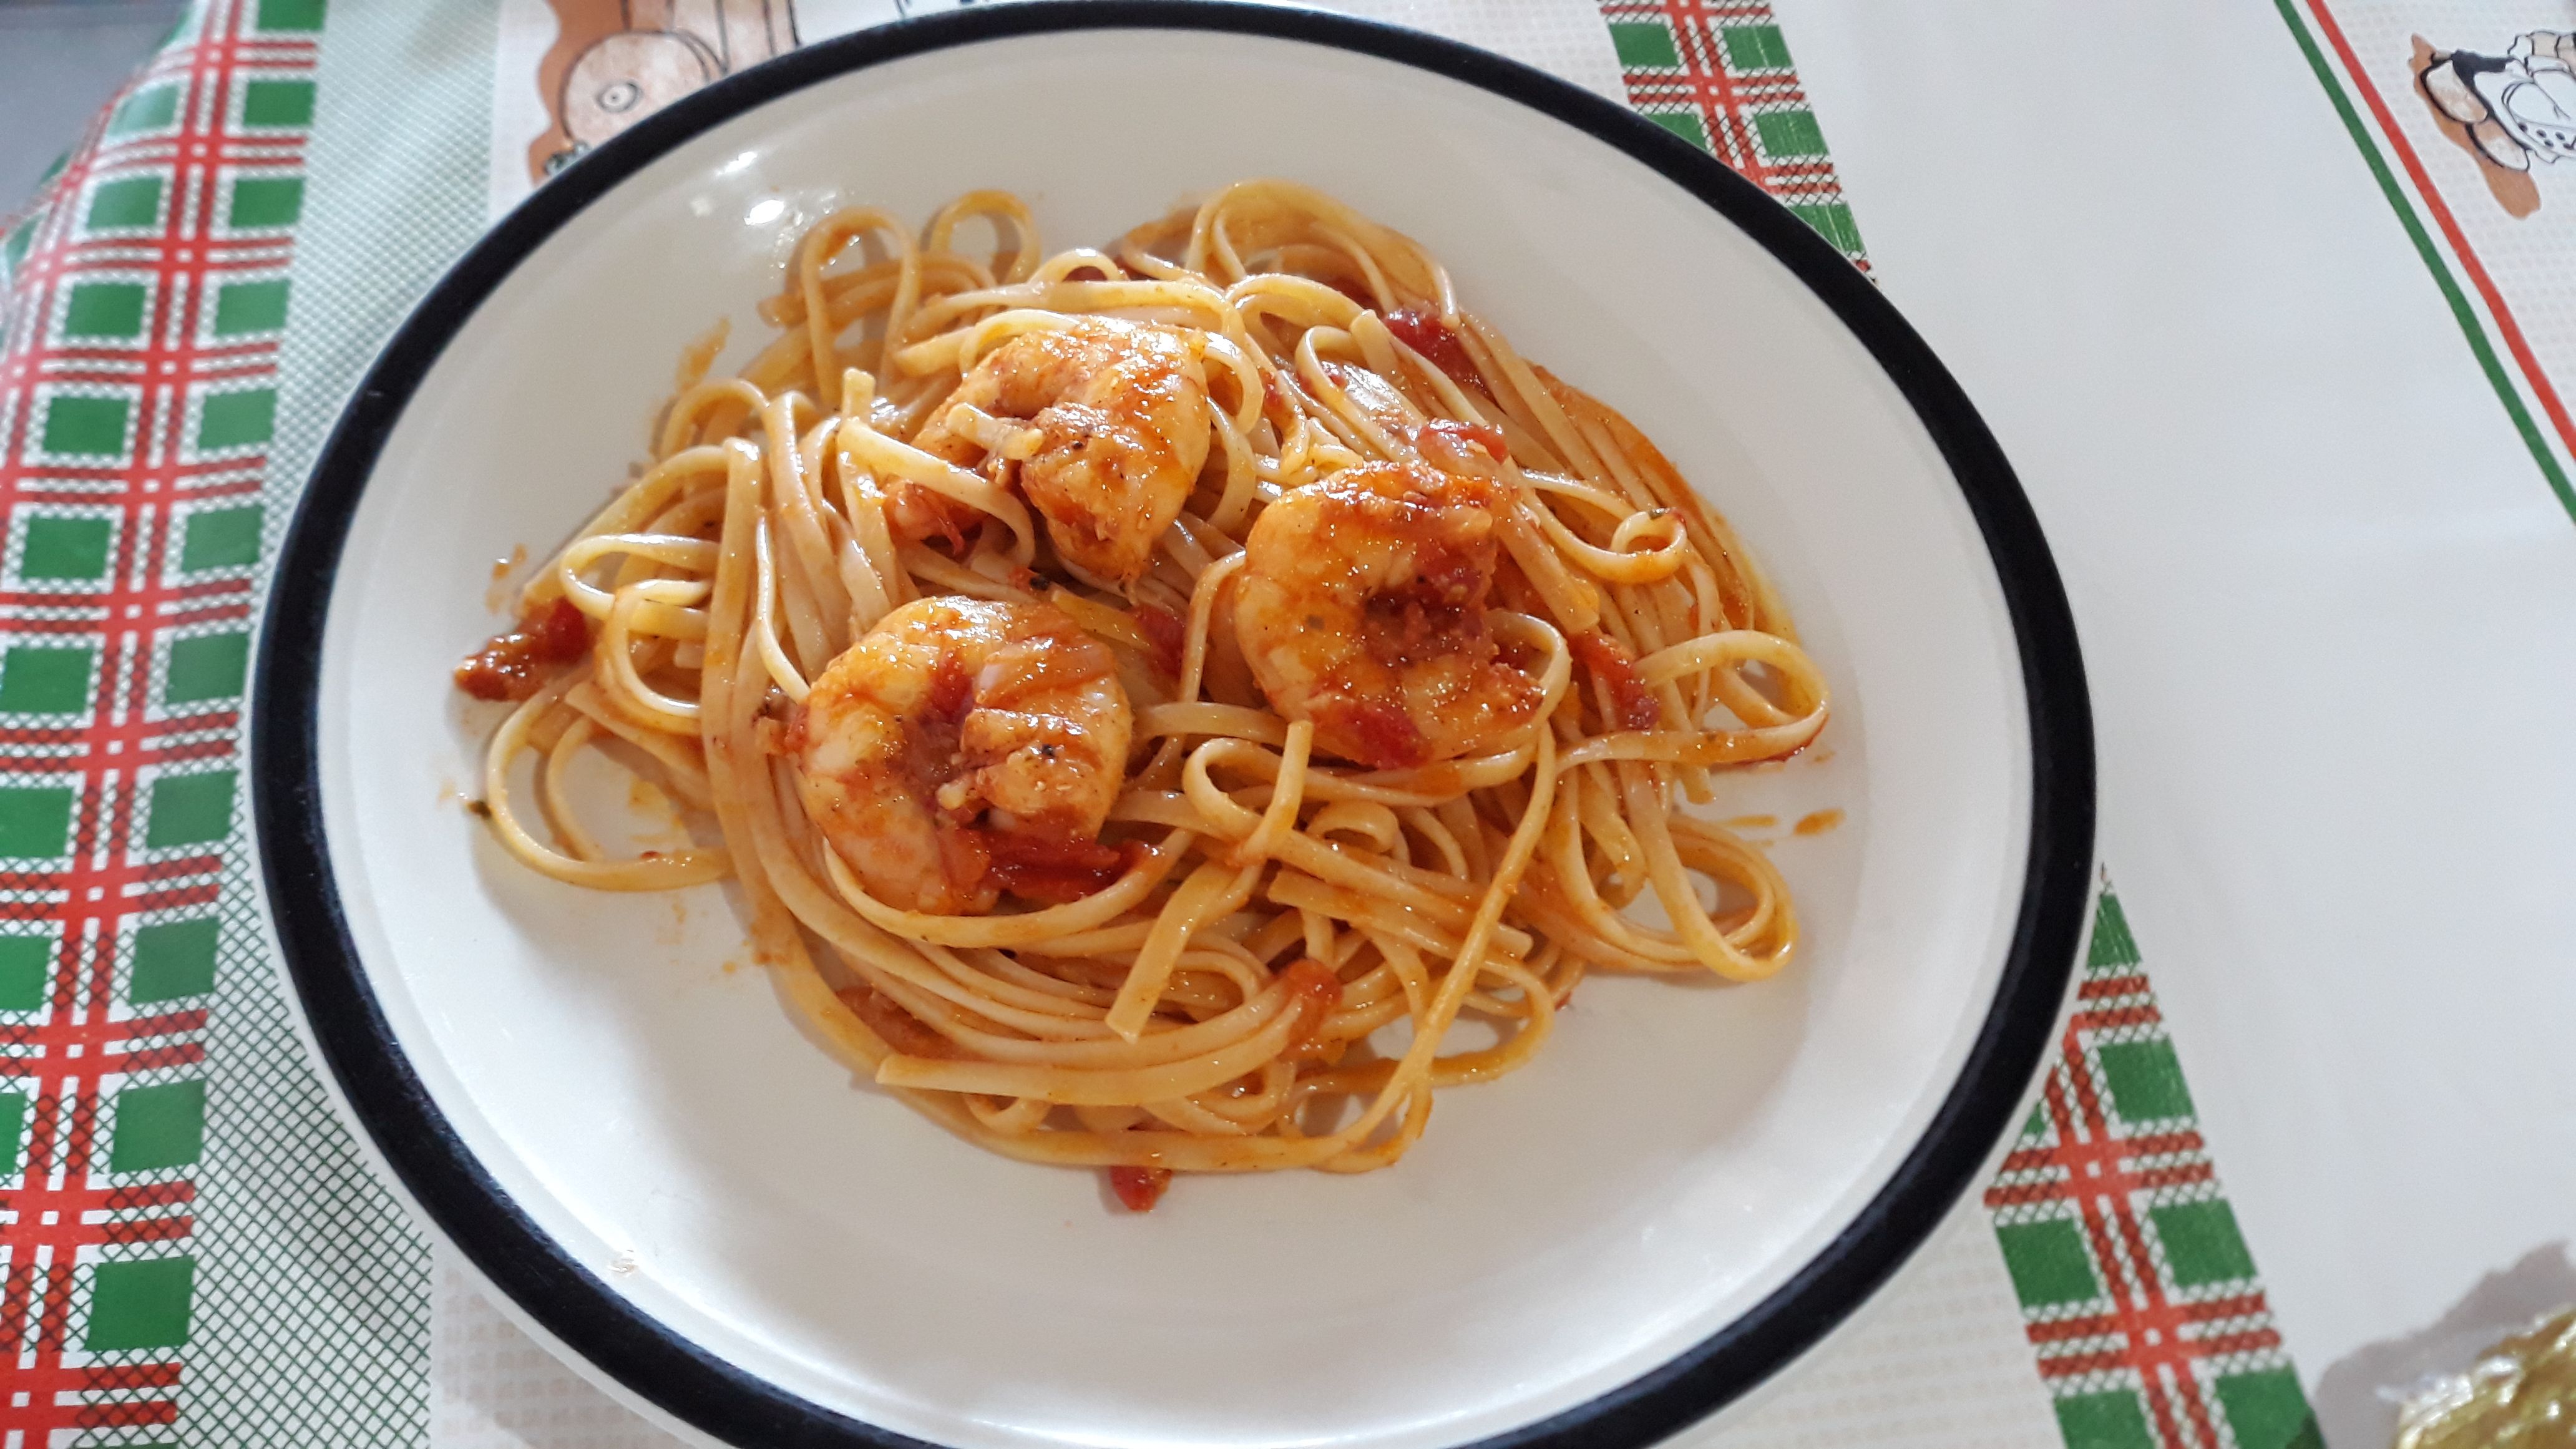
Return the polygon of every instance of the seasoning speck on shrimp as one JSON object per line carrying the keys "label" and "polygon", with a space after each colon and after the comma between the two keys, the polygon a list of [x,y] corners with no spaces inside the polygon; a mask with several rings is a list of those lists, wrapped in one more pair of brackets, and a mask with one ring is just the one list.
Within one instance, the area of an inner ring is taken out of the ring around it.
{"label": "seasoning speck on shrimp", "polygon": [[1109,650],[1054,607],[935,596],[896,608],[821,673],[787,733],[801,798],[829,845],[877,898],[899,908],[947,915],[989,912],[1004,891],[1043,902],[1077,898],[1115,878],[1120,853],[1097,840],[1121,786],[1133,719]]}
{"label": "seasoning speck on shrimp", "polygon": [[1505,747],[1530,722],[1542,697],[1537,683],[1502,659],[1486,618],[1486,598],[1498,564],[1495,484],[1418,465],[1374,464],[1350,468],[1289,493],[1260,516],[1246,539],[1246,563],[1234,612],[1238,639],[1257,681],[1274,708],[1289,719],[1313,720],[1319,750],[1378,769],[1402,768]]}
{"label": "seasoning speck on shrimp", "polygon": [[[915,447],[965,467],[990,458],[985,443],[951,427],[951,416],[962,403],[998,419],[1023,421],[1037,433],[1033,447],[1012,466],[1009,458],[1031,444],[1007,448],[999,463],[1015,467],[1019,490],[1045,520],[1049,537],[1061,558],[1105,584],[1130,584],[1150,566],[1156,544],[1176,519],[1208,457],[1211,441],[1205,378],[1196,336],[1157,326],[1086,317],[1064,327],[1019,334],[983,356],[914,437]],[[916,539],[956,532],[968,521],[959,506],[927,490],[908,487],[896,501],[896,526]]]}

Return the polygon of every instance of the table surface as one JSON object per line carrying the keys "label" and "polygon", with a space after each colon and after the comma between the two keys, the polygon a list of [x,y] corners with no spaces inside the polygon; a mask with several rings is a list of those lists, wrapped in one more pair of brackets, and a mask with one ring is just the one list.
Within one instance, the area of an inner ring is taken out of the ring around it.
{"label": "table surface", "polygon": [[171,30],[183,7],[175,0],[0,0],[0,211],[12,210],[59,154],[78,141],[90,118]]}
{"label": "table surface", "polygon": [[[2409,80],[2409,41],[2496,52],[2530,29],[2576,30],[2572,0],[2183,0],[2157,7],[2022,3],[1968,7],[1895,0],[1772,0],[1882,286],[1958,376],[2013,460],[2058,556],[2084,637],[2101,761],[2101,852],[2148,961],[2205,1139],[2268,1288],[2271,1310],[2332,1442],[2361,1449],[2385,1418],[2377,1391],[2471,1326],[2574,1298],[2576,1074],[2570,1073],[2576,880],[2576,520],[2549,478],[2576,442],[2531,399],[2576,379],[2576,162],[2535,159],[2519,184],[2441,141]],[[1965,1294],[1998,1291],[1991,1232],[1972,1206],[1908,1274]],[[516,1332],[475,1304],[452,1264],[437,1301],[466,1348]],[[2483,248],[2498,280],[2454,299]],[[2515,318],[2528,346],[2489,368]],[[1694,14],[1728,10],[1719,0],[1672,0]]]}
{"label": "table surface", "polygon": [[[2304,1377],[2438,1320],[2486,1277],[2576,1234],[2576,1074],[2567,1069],[2576,1010],[2576,751],[2576,526],[2507,417],[2446,302],[2276,6],[2256,0],[2193,0],[2157,7],[1888,5],[1873,0],[1779,0],[1885,288],[1975,396],[2029,490],[2067,577],[2086,652],[2102,761],[2102,845],[2150,960],[2202,1121]],[[2349,25],[2364,10],[2487,51],[2534,27],[2576,28],[2576,7],[2553,3],[2333,6]],[[2546,215],[2576,214],[2576,163],[2534,168]],[[2557,292],[2534,303],[2568,336],[2576,252],[2563,252]]]}

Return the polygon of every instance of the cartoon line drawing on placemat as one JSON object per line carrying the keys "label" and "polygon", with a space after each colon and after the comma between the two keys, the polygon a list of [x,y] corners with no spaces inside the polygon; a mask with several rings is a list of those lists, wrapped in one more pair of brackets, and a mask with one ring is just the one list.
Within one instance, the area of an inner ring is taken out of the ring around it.
{"label": "cartoon line drawing on placemat", "polygon": [[794,49],[799,39],[791,0],[548,0],[557,20],[557,38],[540,63],[537,79],[552,125],[532,142],[528,152],[529,180],[538,182],[654,111],[716,79]]}
{"label": "cartoon line drawing on placemat", "polygon": [[2576,161],[2576,34],[2535,29],[2514,39],[2502,55],[2436,50],[2420,36],[2413,38],[2413,69],[2419,88],[2445,134],[2474,157],[2501,207],[2516,218],[2532,215],[2541,203],[2532,168]]}

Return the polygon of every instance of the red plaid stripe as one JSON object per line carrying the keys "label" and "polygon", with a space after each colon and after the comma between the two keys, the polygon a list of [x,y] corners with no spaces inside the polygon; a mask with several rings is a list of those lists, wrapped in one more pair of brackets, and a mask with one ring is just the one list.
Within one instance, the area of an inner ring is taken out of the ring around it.
{"label": "red plaid stripe", "polygon": [[[83,1430],[173,1423],[183,1366],[176,1343],[129,1347],[90,1313],[98,1263],[137,1260],[189,1264],[174,1292],[184,1339],[196,1191],[186,1172],[111,1173],[101,1127],[116,1091],[140,1072],[192,1067],[203,1059],[206,1010],[125,1007],[118,991],[119,946],[142,921],[213,906],[223,861],[223,839],[150,846],[151,785],[166,769],[230,765],[241,721],[233,703],[161,707],[154,702],[155,652],[206,625],[248,625],[254,586],[247,567],[191,581],[178,573],[179,528],[188,509],[255,501],[266,456],[260,445],[198,450],[207,399],[274,387],[277,335],[214,336],[218,289],[225,280],[283,274],[291,243],[284,227],[231,228],[231,188],[238,179],[301,176],[304,127],[237,124],[251,83],[311,78],[313,38],[257,34],[248,4],[215,0],[194,20],[197,36],[163,50],[120,94],[118,116],[172,87],[168,123],[128,127],[104,117],[39,197],[6,291],[6,345],[0,345],[0,500],[20,541],[37,505],[113,522],[104,578],[87,584],[14,576],[0,595],[0,624],[9,644],[73,645],[96,650],[90,698],[71,723],[33,719],[0,732],[0,786],[68,786],[74,797],[65,853],[0,862],[0,920],[44,924],[57,932],[46,1000],[33,1019],[0,1027],[0,1076],[29,1099],[21,1171],[1,1194],[0,1429],[28,1448],[72,1441]],[[49,406],[62,397],[121,399],[130,445],[111,457],[49,449]],[[63,319],[82,283],[144,284],[140,332],[120,341],[68,333]],[[158,183],[159,209],[149,226],[90,228],[104,193],[132,182]],[[153,1288],[162,1310],[175,1300],[166,1277]]]}
{"label": "red plaid stripe", "polygon": [[1868,267],[1835,171],[1768,0],[1599,0],[1599,8],[1614,37],[1630,102],[1640,112],[1701,145],[1804,217],[1864,270]]}
{"label": "red plaid stripe", "polygon": [[2316,1432],[2196,1123],[2162,1019],[2115,896],[2103,893],[2085,974],[2035,1113],[1985,1195],[2024,1307],[2028,1334],[2072,1449],[2279,1449],[2314,1443]]}

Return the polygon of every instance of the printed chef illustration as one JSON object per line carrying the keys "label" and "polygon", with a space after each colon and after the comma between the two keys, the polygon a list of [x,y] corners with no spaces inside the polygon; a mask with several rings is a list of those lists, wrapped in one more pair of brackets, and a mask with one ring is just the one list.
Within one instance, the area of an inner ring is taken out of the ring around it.
{"label": "printed chef illustration", "polygon": [[714,80],[786,52],[799,44],[792,0],[550,0],[558,36],[539,64],[537,80],[552,124],[528,149],[529,180],[539,181],[660,108]]}
{"label": "printed chef illustration", "polygon": [[2536,175],[2553,169],[2576,184],[2576,33],[2534,30],[2513,39],[2501,54],[2437,50],[2420,37],[2414,39],[2414,69],[2422,95],[2445,134],[2475,157],[2495,199],[2511,215],[2524,218],[2539,209],[2541,198]]}

